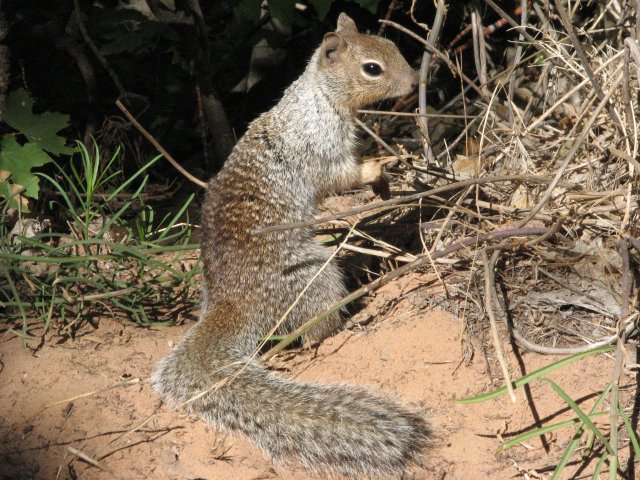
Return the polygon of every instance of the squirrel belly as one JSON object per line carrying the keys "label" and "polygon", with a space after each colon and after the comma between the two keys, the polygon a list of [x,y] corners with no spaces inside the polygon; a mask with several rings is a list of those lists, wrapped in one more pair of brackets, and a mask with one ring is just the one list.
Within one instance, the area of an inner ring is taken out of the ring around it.
{"label": "squirrel belly", "polygon": [[[333,262],[324,267],[330,253],[314,241],[311,227],[252,235],[254,229],[280,224],[302,222],[313,217],[321,200],[328,194],[358,183],[361,168],[356,157],[355,110],[373,102],[408,94],[417,85],[417,76],[391,41],[358,33],[352,19],[341,13],[336,31],[326,35],[301,77],[288,88],[277,105],[254,121],[231,153],[221,172],[209,182],[202,213],[203,238],[202,249],[205,303],[201,319],[157,367],[151,379],[156,391],[173,406],[183,405],[217,427],[243,434],[278,464],[296,460],[314,472],[347,475],[352,477],[400,475],[408,464],[419,461],[430,435],[430,428],[419,413],[363,388],[345,385],[324,385],[301,383],[275,375],[250,358],[261,337],[271,329],[312,279],[311,285],[289,313],[278,333],[287,333],[334,304],[346,294],[342,273]],[[341,318],[337,313],[310,332],[310,339],[319,341],[340,328]]]}

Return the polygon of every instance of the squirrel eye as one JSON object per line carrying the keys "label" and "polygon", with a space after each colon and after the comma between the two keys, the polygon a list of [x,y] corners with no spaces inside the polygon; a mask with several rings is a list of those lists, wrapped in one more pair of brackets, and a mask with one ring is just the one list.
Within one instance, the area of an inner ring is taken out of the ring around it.
{"label": "squirrel eye", "polygon": [[373,77],[377,77],[381,75],[382,73],[382,68],[378,63],[372,62],[367,62],[362,67],[364,72],[368,75]]}

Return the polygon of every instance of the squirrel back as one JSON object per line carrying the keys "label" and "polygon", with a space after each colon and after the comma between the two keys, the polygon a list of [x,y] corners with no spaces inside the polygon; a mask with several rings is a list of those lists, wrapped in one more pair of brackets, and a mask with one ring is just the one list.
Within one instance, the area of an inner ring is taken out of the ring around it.
{"label": "squirrel back", "polygon": [[[174,406],[182,404],[220,428],[243,433],[275,461],[281,463],[296,459],[312,471],[354,476],[400,475],[408,463],[418,461],[431,432],[422,416],[388,398],[354,386],[305,384],[272,374],[251,358],[261,336],[269,332],[313,278],[306,292],[288,314],[276,333],[288,333],[341,299],[347,293],[340,270],[333,262],[322,268],[330,256],[326,249],[314,242],[312,228],[256,234],[251,231],[268,226],[309,220],[316,213],[319,202],[328,194],[359,183],[361,168],[356,156],[355,110],[369,104],[410,93],[417,85],[417,75],[391,41],[358,33],[354,21],[341,13],[336,31],[326,35],[301,76],[287,89],[278,105],[255,120],[234,148],[221,172],[209,182],[202,214],[203,237],[202,244],[204,305],[201,319],[157,367],[152,378],[155,389]],[[342,322],[337,313],[311,331],[309,339],[317,342],[334,332]]]}

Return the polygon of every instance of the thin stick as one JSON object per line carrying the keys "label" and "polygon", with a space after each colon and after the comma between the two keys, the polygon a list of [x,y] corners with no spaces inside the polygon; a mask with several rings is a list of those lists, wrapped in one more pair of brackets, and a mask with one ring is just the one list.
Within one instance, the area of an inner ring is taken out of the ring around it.
{"label": "thin stick", "polygon": [[[450,153],[461,140],[463,139],[467,140],[469,136],[469,132],[479,120],[484,118],[484,113],[483,115],[477,116],[471,120],[457,137],[452,142],[448,143],[444,149],[437,155],[437,159],[439,159],[446,155],[449,155]],[[486,156],[485,152],[480,152],[480,157]]]}
{"label": "thin stick", "polygon": [[388,259],[405,263],[409,263],[415,261],[416,257],[412,255],[404,255],[395,253],[380,251],[380,250],[365,248],[347,244],[345,244],[342,248],[346,250],[353,251],[358,253],[362,253],[368,255]]}
{"label": "thin stick", "polygon": [[[387,11],[385,15],[385,20],[389,20],[397,6],[397,1],[399,0],[392,0],[389,4]],[[385,29],[386,25],[385,24],[381,24],[378,31],[377,35],[379,36],[383,36]]]}
{"label": "thin stick", "polygon": [[546,228],[532,227],[526,228],[502,230],[467,238],[454,242],[430,256],[422,255],[412,262],[396,269],[382,276],[348,295],[328,309],[318,315],[293,331],[268,351],[260,357],[260,361],[265,361],[280,352],[299,337],[307,332],[319,323],[357,299],[387,284],[394,279],[425,266],[436,260],[475,244],[490,240],[518,236],[541,235],[546,232]]}
{"label": "thin stick", "polygon": [[132,428],[124,432],[107,443],[102,450],[106,449],[106,447],[112,444],[122,438],[128,436],[137,431],[143,427],[151,420],[156,416],[155,412],[146,418],[141,422]]}
{"label": "thin stick", "polygon": [[72,447],[68,445],[67,449],[69,452],[75,455],[84,461],[97,468],[113,475],[111,471],[100,465],[100,463],[89,456],[83,452]]}
{"label": "thin stick", "polygon": [[[588,78],[583,80],[557,100],[553,105],[546,109],[540,116],[535,119],[527,126],[522,135],[532,132],[536,128],[558,108],[563,104],[573,95],[577,92],[589,82]],[[612,63],[619,59],[623,54],[623,52],[618,52],[596,69],[595,73],[599,73]]]}
{"label": "thin stick", "polygon": [[530,241],[525,244],[526,247],[531,247],[536,245],[556,235],[560,230],[562,226],[569,216],[565,214],[561,214],[560,218],[553,224],[545,234]]}
{"label": "thin stick", "polygon": [[557,185],[569,164],[573,159],[582,145],[589,133],[593,124],[608,101],[615,92],[617,88],[624,78],[621,74],[614,83],[609,91],[601,101],[592,114],[584,126],[579,137],[574,141],[571,149],[567,154],[563,163],[558,169],[554,178],[542,198],[525,218],[518,223],[519,228],[526,225],[543,207],[548,201],[552,194],[553,190]]}
{"label": "thin stick", "polygon": [[640,162],[634,158],[622,151],[612,148],[610,150],[612,154],[621,159],[625,160],[635,167],[636,171],[636,176],[640,176]]}
{"label": "thin stick", "polygon": [[461,77],[467,84],[481,96],[487,100],[489,100],[482,90],[475,82],[462,72],[460,68],[455,65],[444,53],[429,44],[419,36],[405,27],[395,22],[383,20],[380,20],[381,23],[385,23],[407,34],[424,45],[424,47],[434,54],[444,63],[457,75]]}
{"label": "thin stick", "polygon": [[432,162],[434,159],[431,147],[426,119],[422,116],[427,113],[426,91],[428,83],[428,76],[430,68],[432,54],[429,47],[434,48],[439,39],[446,12],[446,8],[443,0],[437,0],[437,8],[432,28],[428,35],[422,58],[420,71],[419,90],[419,112],[421,116],[418,120],[423,134],[423,151],[428,162]]}
{"label": "thin stick", "polygon": [[511,401],[515,404],[517,400],[514,391],[508,368],[497,328],[497,324],[493,307],[494,302],[493,291],[494,279],[493,266],[489,261],[486,248],[481,250],[481,255],[483,260],[485,276],[485,310],[488,314],[495,348],[496,356],[500,364],[503,376]]}
{"label": "thin stick", "polygon": [[503,10],[495,3],[491,0],[485,0],[485,3],[488,5],[505,20],[517,31],[523,35],[528,41],[532,43],[536,43],[536,40],[522,27],[517,23]]}
{"label": "thin stick", "polygon": [[640,253],[640,241],[636,239],[631,237],[632,238],[628,238],[628,240],[638,253]]}
{"label": "thin stick", "polygon": [[629,316],[631,280],[630,279],[630,268],[629,247],[626,237],[620,241],[620,253],[622,268],[620,318],[618,322],[618,335],[616,349],[614,369],[611,382],[609,421],[610,427],[610,434],[609,443],[616,456],[618,451],[618,420],[619,398],[619,384],[626,357],[626,328],[630,321],[631,316]]}
{"label": "thin stick", "polygon": [[434,118],[453,119],[467,119],[476,118],[476,116],[457,114],[429,113],[422,114],[418,113],[410,112],[403,112],[387,111],[364,109],[359,109],[356,113],[379,115],[397,116],[414,117]]}
{"label": "thin stick", "polygon": [[574,31],[573,26],[569,17],[560,0],[555,0],[556,9],[557,9],[562,23],[566,30],[577,54],[599,100],[606,103],[609,114],[623,135],[627,134],[621,120],[612,105],[610,105],[608,100],[610,96],[605,100],[605,95],[591,68],[590,63]]}
{"label": "thin stick", "polygon": [[359,119],[355,117],[355,122],[364,130],[370,135],[381,145],[393,156],[409,169],[415,168],[410,164],[401,156],[378,135],[373,131],[363,122]]}
{"label": "thin stick", "polygon": [[[628,37],[624,42],[625,46],[628,50],[634,60],[636,66],[637,76],[640,77],[640,51],[637,44],[633,39]],[[620,55],[623,52],[619,52]],[[640,8],[638,10],[640,13]]]}
{"label": "thin stick", "polygon": [[207,187],[206,183],[194,176],[182,167],[160,144],[133,116],[119,100],[117,100],[116,105],[124,114],[127,118],[146,139],[186,178],[195,184],[203,188]]}
{"label": "thin stick", "polygon": [[81,394],[45,405],[44,407],[29,417],[27,419],[24,423],[28,423],[35,417],[49,408],[58,405],[66,403],[83,398],[87,397],[121,387],[125,387],[137,384],[140,382],[140,378],[134,378],[123,382],[122,382],[100,389]]}
{"label": "thin stick", "polygon": [[473,47],[473,53],[476,71],[477,71],[481,87],[488,96],[487,80],[486,47],[485,37],[483,33],[484,29],[481,21],[481,17],[476,7],[471,14],[472,39]]}
{"label": "thin stick", "polygon": [[122,84],[119,78],[115,72],[110,66],[106,58],[94,43],[87,30],[82,17],[82,13],[79,4],[79,0],[74,0],[74,8],[75,10],[77,23],[82,37],[94,55],[101,64],[111,78],[121,97],[127,96],[127,91]]}
{"label": "thin stick", "polygon": [[[433,242],[432,241],[433,246],[430,253],[436,250],[437,246],[440,245],[440,241],[453,217],[460,207],[464,202],[465,198],[470,191],[472,187],[470,186],[459,197],[445,218],[440,227]],[[482,218],[479,214],[477,218]],[[448,203],[445,199],[444,203]]]}
{"label": "thin stick", "polygon": [[[610,336],[596,342],[577,347],[550,347],[534,343],[525,338],[515,326],[509,324],[510,332],[512,336],[520,346],[530,351],[547,355],[573,355],[604,346],[612,345],[618,338],[618,334]],[[635,328],[634,325],[629,325],[626,330],[627,335]]]}
{"label": "thin stick", "polygon": [[[465,180],[432,189],[431,190],[393,199],[373,203],[359,208],[348,210],[331,215],[304,222],[276,225],[252,230],[252,234],[257,235],[272,232],[307,227],[359,214],[368,211],[374,210],[395,209],[404,204],[428,197],[435,196],[445,192],[461,189],[468,186],[475,185],[482,185],[500,182],[527,182],[541,184],[550,183],[554,180],[550,177],[530,175],[506,175],[502,176],[484,177]],[[555,185],[558,187],[572,189],[577,185],[566,182],[562,182]]]}
{"label": "thin stick", "polygon": [[515,74],[518,66],[521,60],[522,54],[524,37],[523,32],[525,30],[527,22],[527,15],[528,11],[527,0],[521,0],[521,18],[520,25],[522,29],[519,33],[518,40],[511,73],[508,91],[508,108],[510,125],[513,129],[514,123],[513,100],[513,95],[515,86],[516,76]]}

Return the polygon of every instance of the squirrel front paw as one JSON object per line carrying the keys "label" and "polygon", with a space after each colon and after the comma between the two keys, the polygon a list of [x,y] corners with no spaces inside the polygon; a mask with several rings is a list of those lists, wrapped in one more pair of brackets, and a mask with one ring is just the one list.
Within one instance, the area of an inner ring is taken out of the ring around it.
{"label": "squirrel front paw", "polygon": [[377,159],[367,159],[362,162],[359,167],[359,183],[362,185],[371,185],[373,189],[374,193],[378,194],[381,198],[386,199],[390,198],[390,190],[388,180],[385,172],[383,168],[383,162],[381,162]]}
{"label": "squirrel front paw", "polygon": [[383,171],[382,164],[378,160],[374,159],[367,159],[362,162],[359,167],[359,183],[361,184],[372,185],[378,183],[383,176]]}

